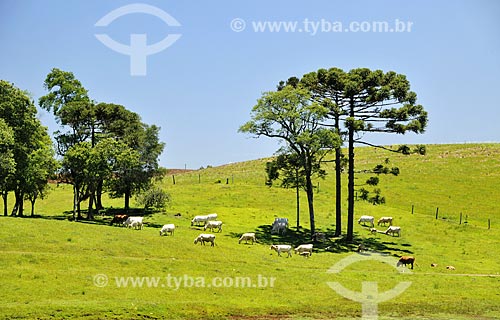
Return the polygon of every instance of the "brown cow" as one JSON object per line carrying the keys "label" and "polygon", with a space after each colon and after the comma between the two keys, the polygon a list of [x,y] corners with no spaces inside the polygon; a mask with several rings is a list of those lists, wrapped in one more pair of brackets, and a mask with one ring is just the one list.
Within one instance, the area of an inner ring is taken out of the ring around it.
{"label": "brown cow", "polygon": [[402,265],[406,266],[406,265],[410,264],[411,265],[411,269],[413,269],[415,260],[416,259],[412,256],[402,256],[399,260],[397,264],[398,267]]}
{"label": "brown cow", "polygon": [[121,224],[127,220],[128,219],[128,215],[124,214],[116,214],[118,215],[114,215],[113,219],[111,220],[110,225],[112,225],[116,223]]}

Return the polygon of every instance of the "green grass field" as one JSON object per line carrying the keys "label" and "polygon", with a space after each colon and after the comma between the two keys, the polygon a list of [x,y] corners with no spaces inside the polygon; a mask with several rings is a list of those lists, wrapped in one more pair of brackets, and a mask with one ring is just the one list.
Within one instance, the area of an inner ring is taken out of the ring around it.
{"label": "green grass field", "polygon": [[[315,251],[310,258],[279,256],[268,248],[271,243],[299,244],[305,242],[309,225],[305,194],[301,200],[301,230],[295,230],[295,192],[291,190],[265,186],[264,159],[175,174],[175,186],[171,174],[161,184],[172,196],[171,206],[164,212],[145,216],[145,230],[132,230],[108,225],[110,216],[98,217],[95,222],[72,222],[68,220],[72,206],[72,187],[67,185],[53,186],[48,197],[37,203],[37,218],[0,217],[0,319],[33,318],[42,319],[128,319],[137,318],[160,319],[349,319],[362,317],[361,304],[343,297],[329,287],[328,282],[338,282],[348,289],[361,292],[364,282],[377,282],[378,292],[386,292],[401,282],[411,282],[411,286],[401,294],[378,305],[379,319],[500,319],[500,152],[500,144],[468,144],[464,145],[429,145],[427,156],[402,156],[368,148],[359,148],[356,155],[357,169],[368,169],[388,157],[401,171],[400,176],[382,176],[380,186],[387,201],[382,207],[356,201],[356,215],[393,216],[395,225],[402,226],[402,237],[369,234],[368,228],[355,225],[356,244],[346,244],[343,240],[330,237],[334,229],[334,177],[330,164],[328,178],[316,182],[319,187],[315,194],[316,226],[329,236],[324,243],[315,244]],[[418,264],[413,271],[369,259],[349,265],[339,273],[326,272],[342,260],[354,255],[357,243],[364,243],[370,251],[361,257],[383,253],[390,259],[400,255],[414,255]],[[195,245],[192,240],[204,230],[189,226],[193,215],[214,213],[224,222],[223,233],[216,233],[216,247]],[[288,217],[292,228],[285,236],[269,235],[270,225],[275,217]],[[259,244],[238,244],[238,236],[245,232],[256,232]],[[174,223],[177,227],[174,236],[159,237],[159,228],[166,223]],[[105,199],[105,206],[119,208],[123,200]],[[446,270],[446,265],[453,265],[457,270]],[[360,183],[367,178],[359,174]]]}

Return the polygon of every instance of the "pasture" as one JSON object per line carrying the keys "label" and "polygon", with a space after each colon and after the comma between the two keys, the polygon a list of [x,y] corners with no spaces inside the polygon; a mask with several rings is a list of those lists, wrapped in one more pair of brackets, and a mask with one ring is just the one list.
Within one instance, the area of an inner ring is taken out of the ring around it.
{"label": "pasture", "polygon": [[[317,228],[328,236],[325,242],[316,244],[312,257],[278,255],[269,249],[272,243],[299,245],[307,242],[309,220],[305,195],[301,198],[301,230],[296,230],[295,190],[265,186],[264,159],[175,174],[175,185],[172,175],[167,175],[161,184],[172,196],[171,206],[164,212],[144,216],[144,230],[132,230],[109,225],[111,216],[98,217],[94,222],[69,222],[73,189],[67,185],[53,186],[47,198],[37,203],[37,218],[20,218],[0,217],[0,318],[9,319],[23,318],[54,319],[80,318],[87,319],[332,319],[349,319],[362,317],[361,304],[338,294],[326,284],[334,281],[353,291],[361,291],[363,281],[377,282],[379,293],[389,290],[402,281],[411,282],[411,286],[399,296],[378,305],[379,319],[500,319],[500,250],[497,243],[500,238],[500,144],[467,144],[463,145],[428,145],[426,156],[403,156],[369,148],[358,148],[356,156],[357,170],[370,168],[389,157],[391,165],[400,167],[400,176],[380,176],[380,187],[387,201],[386,205],[374,206],[360,201],[356,202],[356,220],[360,215],[393,216],[395,225],[401,226],[402,234],[398,237],[369,233],[368,228],[355,224],[355,245],[332,237],[334,226],[334,177],[331,164],[325,165],[330,173],[325,180],[316,180],[315,206]],[[417,264],[412,272],[374,260],[363,261],[350,265],[337,274],[326,272],[343,259],[355,254],[358,243],[363,243],[371,253],[380,252],[389,256],[414,255]],[[221,233],[216,232],[216,246],[193,244],[194,237],[204,232],[202,228],[189,226],[192,216],[214,213],[224,222]],[[271,224],[276,217],[288,217],[291,227],[286,235],[270,235]],[[238,244],[239,235],[246,232],[256,232],[258,244]],[[158,236],[161,225],[173,222],[176,227],[174,236]],[[105,199],[105,207],[120,208],[122,199]],[[446,270],[446,265],[453,265],[457,270]],[[367,178],[359,174],[360,183]],[[439,206],[438,220],[434,215]]]}

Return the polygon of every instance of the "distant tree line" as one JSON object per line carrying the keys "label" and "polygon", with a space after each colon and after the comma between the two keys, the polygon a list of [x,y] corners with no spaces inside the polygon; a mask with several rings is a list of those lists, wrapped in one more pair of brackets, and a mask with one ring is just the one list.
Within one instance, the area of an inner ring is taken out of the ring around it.
{"label": "distant tree line", "polygon": [[31,200],[33,215],[35,200],[45,195],[49,177],[57,173],[57,179],[73,185],[73,219],[83,219],[81,204],[87,200],[87,219],[93,219],[95,214],[104,208],[102,201],[102,194],[107,191],[112,198],[124,198],[124,209],[129,210],[131,197],[150,188],[155,178],[163,176],[164,170],[159,167],[158,159],[164,148],[164,143],[159,140],[159,127],[143,123],[139,115],[120,105],[109,103],[98,103],[89,97],[88,92],[72,73],[53,68],[43,83],[48,93],[39,99],[39,106],[53,114],[61,129],[55,133],[55,148],[46,129],[36,117],[37,111],[34,103],[27,93],[2,80],[0,84],[0,191],[4,204],[4,215],[7,215],[7,201],[9,192],[14,192],[16,201],[11,215],[23,215],[23,200]]}

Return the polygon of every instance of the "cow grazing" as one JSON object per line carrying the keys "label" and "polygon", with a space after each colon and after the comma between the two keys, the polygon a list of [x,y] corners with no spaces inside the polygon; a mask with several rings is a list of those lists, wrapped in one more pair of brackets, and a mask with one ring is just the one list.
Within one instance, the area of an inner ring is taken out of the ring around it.
{"label": "cow grazing", "polygon": [[396,233],[397,234],[399,238],[401,235],[401,227],[397,226],[390,226],[385,232],[385,234],[392,234],[393,237]]}
{"label": "cow grazing", "polygon": [[238,243],[240,244],[244,240],[247,245],[248,241],[252,241],[252,246],[256,240],[255,233],[244,233],[239,239]]}
{"label": "cow grazing", "polygon": [[381,224],[385,226],[387,222],[388,223],[390,224],[388,225],[392,225],[393,219],[392,217],[381,217],[378,221],[377,225],[380,226]]}
{"label": "cow grazing", "polygon": [[191,221],[191,226],[193,226],[195,224],[199,226],[201,222],[204,226],[208,220],[209,220],[208,215],[196,215]]}
{"label": "cow grazing", "polygon": [[110,225],[117,224],[121,224],[128,219],[128,215],[124,214],[115,214],[113,218],[110,223]]}
{"label": "cow grazing", "polygon": [[222,232],[222,221],[214,220],[212,221],[207,221],[207,222],[204,227],[204,230],[207,230],[207,228],[211,230],[213,233],[213,229],[217,229],[219,231],[217,232]]}
{"label": "cow grazing", "polygon": [[201,234],[194,240],[194,244],[196,244],[199,242],[203,245],[205,245],[205,242],[210,242],[212,247],[213,246],[215,245],[215,235],[211,234]]}
{"label": "cow grazing", "polygon": [[175,225],[173,224],[165,224],[160,231],[160,236],[165,235],[163,234],[167,235],[169,234],[173,236],[174,234],[175,229]]}
{"label": "cow grazing", "polygon": [[410,266],[411,264],[411,269],[415,268],[414,267],[415,258],[412,256],[402,256],[399,260],[397,264],[398,267],[402,265],[405,266],[409,264]]}
{"label": "cow grazing", "polygon": [[133,217],[128,217],[124,223],[123,221],[123,225],[129,228],[139,229],[143,229],[143,217],[135,217],[131,216]]}
{"label": "cow grazing", "polygon": [[454,266],[448,265],[450,266],[446,266],[446,269],[451,270],[455,270],[456,268]]}
{"label": "cow grazing", "polygon": [[365,224],[365,222],[369,222],[372,228],[373,226],[374,228],[374,218],[375,217],[371,216],[364,215],[360,217],[358,221],[358,224],[362,224],[361,223]]}
{"label": "cow grazing", "polygon": [[291,251],[292,251],[292,247],[289,245],[273,245],[269,248],[272,250],[276,251],[278,254],[278,256],[281,256],[281,252],[285,252],[287,253],[287,257],[291,257],[292,256]]}
{"label": "cow grazing", "polygon": [[294,249],[294,252],[300,254],[304,252],[308,252],[310,256],[311,255],[312,255],[313,248],[313,244],[304,244],[300,245]]}

